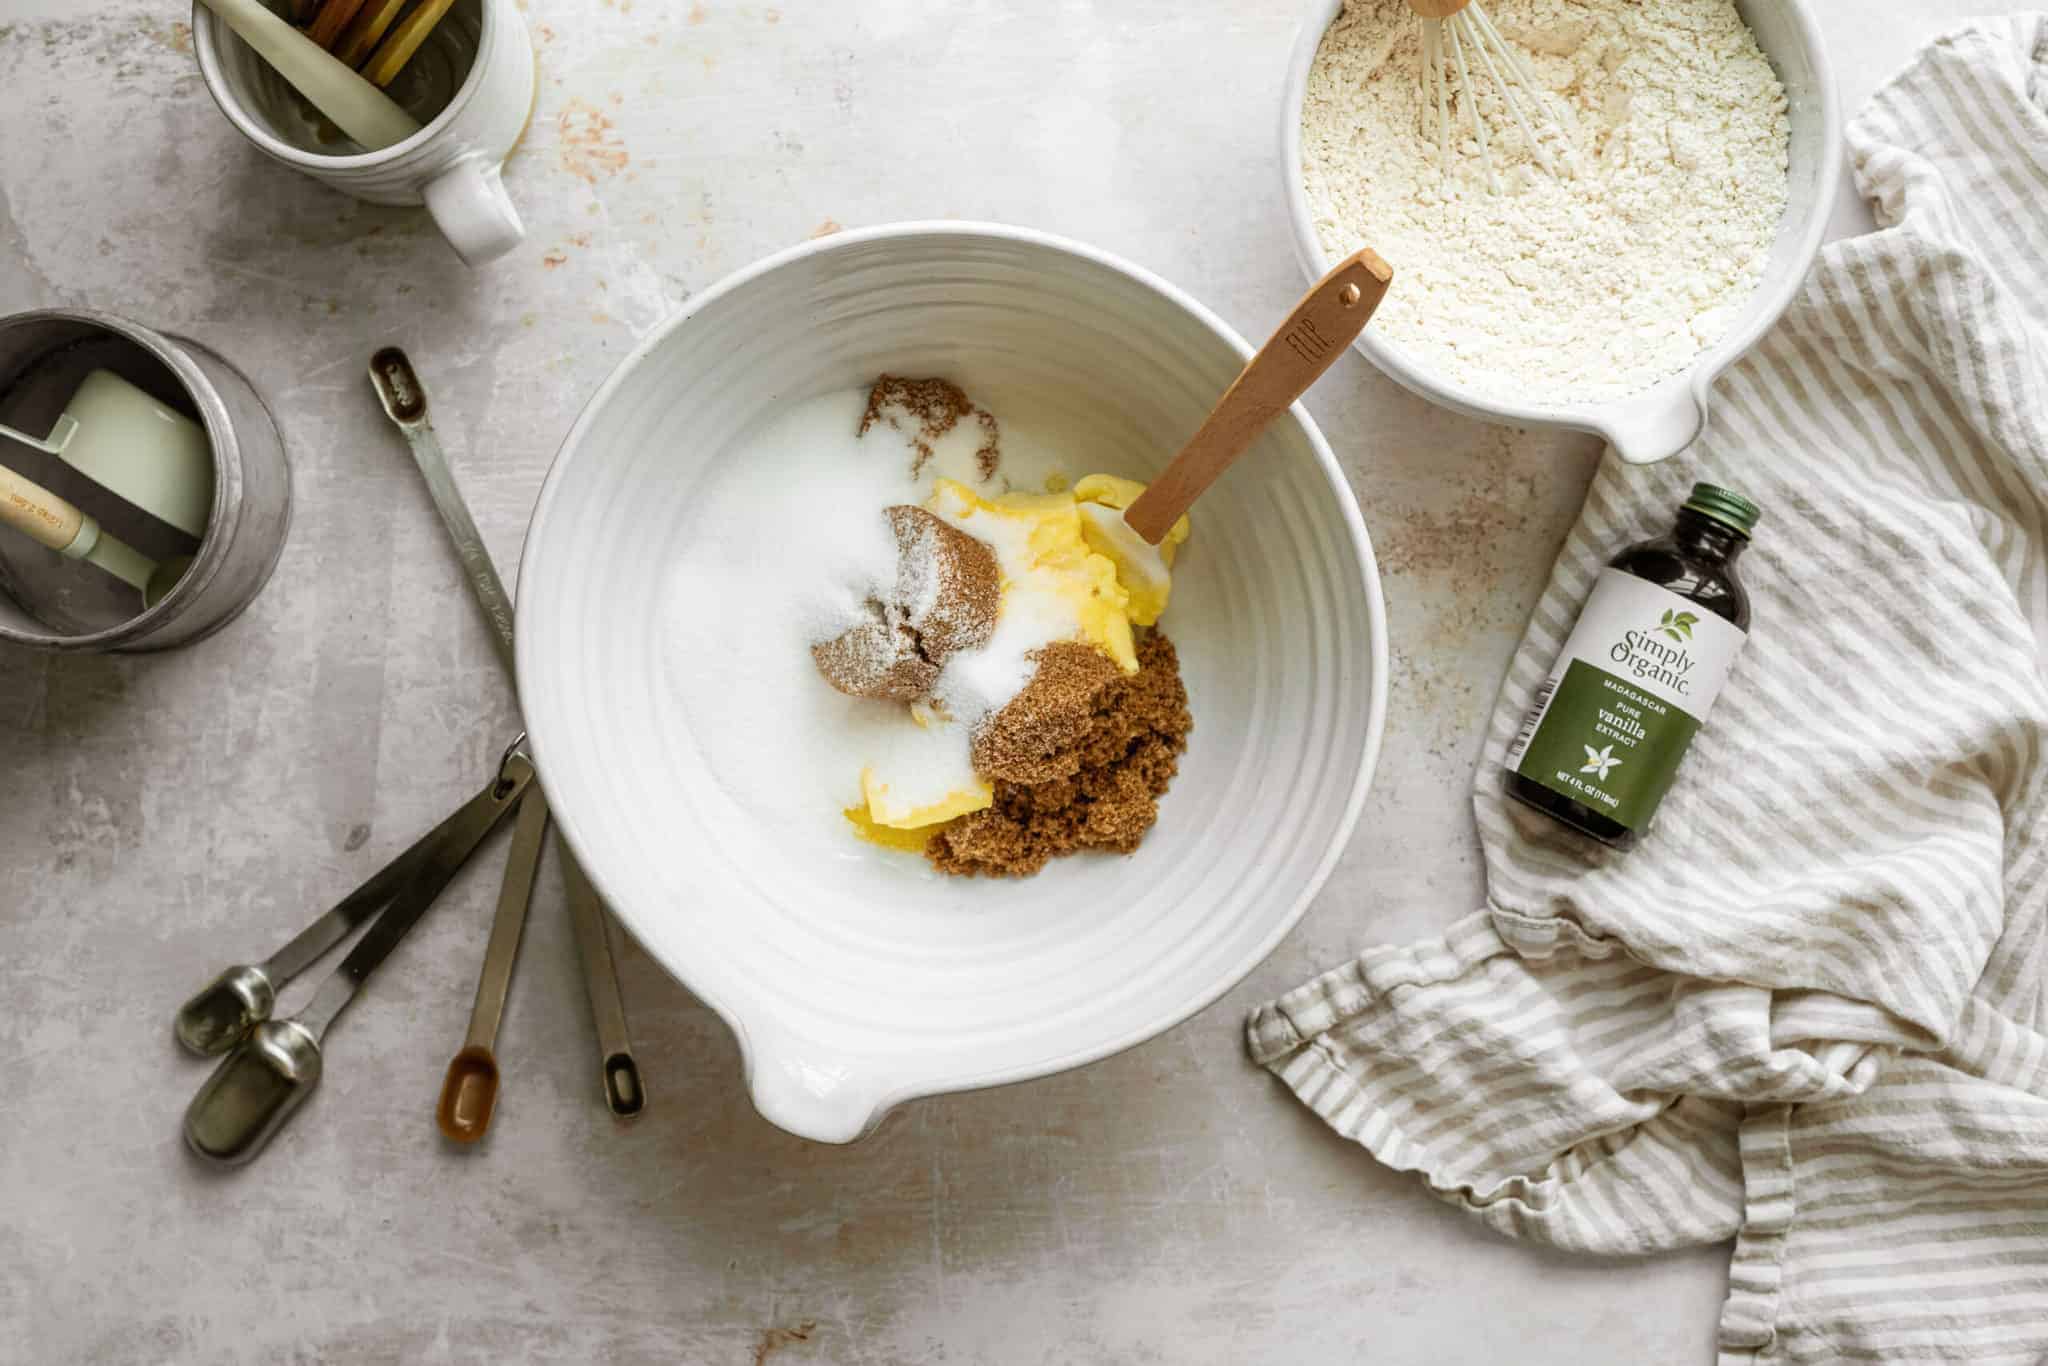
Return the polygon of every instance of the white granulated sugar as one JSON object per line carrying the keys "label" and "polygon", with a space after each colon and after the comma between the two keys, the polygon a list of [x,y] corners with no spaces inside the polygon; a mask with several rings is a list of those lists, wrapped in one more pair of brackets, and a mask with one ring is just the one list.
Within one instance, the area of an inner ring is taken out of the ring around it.
{"label": "white granulated sugar", "polygon": [[[980,431],[942,442],[917,476],[909,436],[884,425],[857,436],[868,394],[846,390],[795,402],[741,437],[718,458],[695,496],[666,589],[665,618],[670,681],[692,740],[718,782],[758,823],[835,861],[863,861],[863,847],[849,838],[842,809],[859,801],[859,772],[869,764],[890,775],[898,793],[938,796],[973,784],[966,716],[914,725],[902,704],[849,697],[832,690],[813,665],[809,647],[861,622],[896,584],[900,554],[885,508],[924,502],[938,473],[950,474],[991,497],[1011,486],[1040,489],[1050,475],[1071,479],[1062,444],[1025,422],[1003,422],[1003,469],[983,481],[975,464]],[[913,549],[911,568],[919,601],[936,590],[935,552]],[[914,865],[882,855],[895,877]],[[972,698],[962,695],[962,712],[979,716]],[[999,658],[1008,667],[1014,650],[1008,642]]]}
{"label": "white granulated sugar", "polygon": [[1489,395],[1539,403],[1598,401],[1633,394],[1680,370],[1720,338],[1761,275],[1786,204],[1788,127],[1784,90],[1730,0],[1486,0],[1486,11],[1566,114],[1545,137],[1555,160],[1566,142],[1577,174],[1545,172],[1489,81],[1474,72],[1478,106],[1502,189],[1490,192],[1464,100],[1455,101],[1450,160],[1441,162],[1433,123],[1425,122],[1420,76],[1421,23],[1404,0],[1351,0],[1323,38],[1308,79],[1302,125],[1304,182],[1323,249],[1333,259],[1369,245],[1394,267],[1394,284],[1371,324],[1376,334],[1433,376]]}
{"label": "white granulated sugar", "polygon": [[1033,573],[1032,522],[984,515],[965,522],[940,510],[938,516],[985,543],[995,558],[1004,584],[1001,609],[989,639],[977,650],[963,652],[949,660],[937,686],[936,696],[946,713],[973,726],[1015,697],[1029,681],[1037,665],[1031,656],[1046,645],[1074,636],[1074,615],[1070,605],[1044,587]]}
{"label": "white granulated sugar", "polygon": [[908,546],[902,548],[900,569],[896,581],[895,598],[901,602],[904,615],[913,622],[923,622],[938,608],[942,579],[938,533],[930,523],[921,523]]}

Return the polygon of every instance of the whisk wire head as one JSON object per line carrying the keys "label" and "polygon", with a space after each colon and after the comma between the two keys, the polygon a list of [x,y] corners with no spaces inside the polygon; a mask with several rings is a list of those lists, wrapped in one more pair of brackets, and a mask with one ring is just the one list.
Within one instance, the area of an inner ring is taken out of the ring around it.
{"label": "whisk wire head", "polygon": [[[1565,136],[1561,141],[1568,173],[1577,173],[1573,142],[1577,129],[1567,104],[1551,95],[1521,56],[1506,40],[1486,10],[1475,1],[1466,12],[1480,36],[1493,47],[1505,68],[1522,87],[1540,119],[1549,119],[1564,130]],[[1556,173],[1546,149],[1526,122],[1522,105],[1511,102],[1511,107],[1546,170]]]}
{"label": "whisk wire head", "polygon": [[[1499,192],[1501,184],[1478,103],[1472,67],[1475,63],[1483,72],[1529,146],[1534,159],[1550,174],[1558,174],[1558,166],[1539,134],[1539,123],[1571,129],[1568,111],[1558,110],[1532,71],[1508,43],[1477,0],[1456,9],[1446,17],[1429,17],[1424,5],[1409,2],[1422,15],[1421,86],[1424,123],[1430,122],[1432,101],[1441,170],[1449,174],[1452,114],[1449,86],[1454,68],[1460,97],[1471,121],[1473,135],[1490,190]],[[1576,173],[1568,135],[1564,140],[1566,167]]]}
{"label": "whisk wire head", "polygon": [[1546,172],[1554,175],[1556,171],[1548,152],[1531,127],[1523,109],[1523,103],[1488,49],[1486,29],[1475,22],[1471,27],[1475,38],[1472,48],[1535,157]]}
{"label": "whisk wire head", "polygon": [[1423,74],[1426,85],[1424,103],[1426,125],[1432,94],[1435,108],[1435,126],[1437,134],[1440,166],[1447,165],[1450,153],[1448,93],[1442,46],[1442,26],[1440,21],[1426,19],[1423,26]]}
{"label": "whisk wire head", "polygon": [[1443,22],[1448,36],[1450,52],[1455,63],[1459,83],[1490,189],[1497,193],[1502,188],[1492,160],[1484,122],[1481,118],[1465,53],[1464,32],[1465,24],[1460,16]]}

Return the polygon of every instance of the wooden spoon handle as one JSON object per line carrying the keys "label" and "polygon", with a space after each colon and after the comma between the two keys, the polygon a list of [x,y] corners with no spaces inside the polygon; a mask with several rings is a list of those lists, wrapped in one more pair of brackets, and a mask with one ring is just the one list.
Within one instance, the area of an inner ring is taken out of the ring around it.
{"label": "wooden spoon handle", "polygon": [[362,67],[362,74],[379,88],[389,86],[449,11],[454,0],[422,0],[381,42]]}
{"label": "wooden spoon handle", "polygon": [[86,520],[79,509],[47,489],[6,467],[0,465],[0,524],[22,532],[46,547],[60,551],[67,550],[78,538]]}
{"label": "wooden spoon handle", "polygon": [[307,30],[307,36],[324,49],[333,51],[341,36],[363,4],[365,0],[324,0]]}
{"label": "wooden spoon handle", "polygon": [[333,50],[338,59],[352,68],[361,68],[405,5],[407,0],[372,0],[357,12]]}
{"label": "wooden spoon handle", "polygon": [[1363,329],[1384,296],[1393,276],[1390,267],[1370,249],[1359,249],[1310,288],[1278,330],[1252,358],[1192,438],[1125,513],[1125,521],[1149,543],[1156,545],[1195,501],[1280,413],[1311,386]]}

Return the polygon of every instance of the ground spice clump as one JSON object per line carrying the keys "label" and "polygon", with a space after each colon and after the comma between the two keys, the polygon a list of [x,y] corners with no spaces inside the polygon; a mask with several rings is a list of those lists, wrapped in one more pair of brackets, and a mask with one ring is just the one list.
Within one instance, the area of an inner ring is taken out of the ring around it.
{"label": "ground spice clump", "polygon": [[920,477],[934,453],[934,442],[948,434],[963,420],[972,417],[980,428],[981,442],[975,453],[977,472],[984,483],[996,475],[1001,459],[999,424],[992,414],[975,406],[959,386],[940,378],[911,379],[887,374],[878,377],[871,389],[858,432],[863,437],[879,422],[906,434],[914,454],[911,477]]}
{"label": "ground spice clump", "polygon": [[[1060,646],[1047,647],[1031,684],[989,722],[977,738],[975,764],[982,771],[985,754],[1001,771],[984,770],[995,786],[993,806],[960,818],[935,834],[926,847],[927,858],[942,872],[959,875],[1026,876],[1039,872],[1052,858],[1085,849],[1132,853],[1157,819],[1157,802],[1174,778],[1193,723],[1174,648],[1166,637],[1152,630],[1136,640],[1139,672],[1126,676],[1101,655],[1106,672],[1090,668]],[[1017,704],[1043,711],[1052,720],[1034,731]],[[1077,690],[1087,698],[1085,709],[1072,705]],[[989,739],[1003,728],[1009,713],[1008,735]],[[1027,782],[1001,776],[1001,772],[1028,776]]]}
{"label": "ground spice clump", "polygon": [[837,637],[812,645],[813,659],[822,676],[838,691],[854,696],[913,702],[926,698],[951,654],[984,645],[995,629],[1001,594],[1000,569],[992,551],[984,544],[923,509],[905,504],[886,509],[898,551],[896,582],[888,598],[869,598],[864,619]]}

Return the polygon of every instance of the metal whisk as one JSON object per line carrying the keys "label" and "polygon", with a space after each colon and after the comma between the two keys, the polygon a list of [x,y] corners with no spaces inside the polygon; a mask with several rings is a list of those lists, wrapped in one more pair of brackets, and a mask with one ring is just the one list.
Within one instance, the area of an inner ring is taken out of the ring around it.
{"label": "metal whisk", "polygon": [[1501,184],[1491,156],[1485,124],[1479,114],[1473,66],[1479,67],[1495,89],[1545,172],[1557,174],[1557,167],[1531,121],[1554,126],[1569,119],[1557,112],[1534,74],[1505,40],[1478,0],[1406,0],[1422,21],[1422,53],[1420,72],[1425,126],[1433,119],[1438,141],[1441,166],[1449,167],[1452,130],[1452,79],[1457,83],[1458,98],[1469,115],[1474,138],[1491,188],[1498,192]]}

